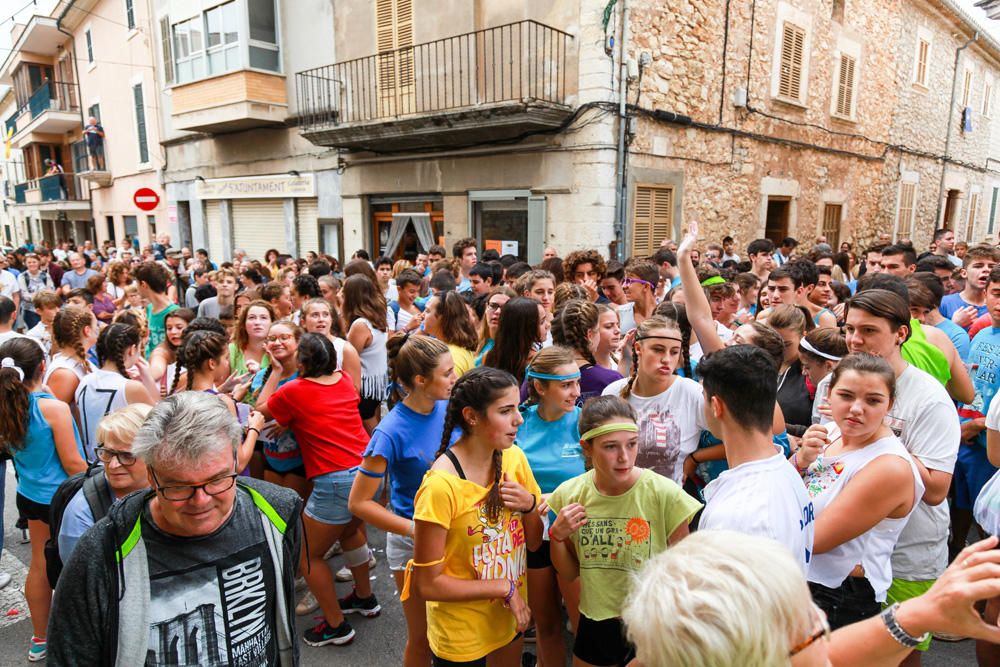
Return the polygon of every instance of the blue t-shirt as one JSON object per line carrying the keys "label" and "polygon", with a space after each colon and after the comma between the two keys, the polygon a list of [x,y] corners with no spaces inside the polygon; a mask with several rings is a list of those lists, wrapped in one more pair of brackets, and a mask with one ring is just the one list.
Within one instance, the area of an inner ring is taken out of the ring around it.
{"label": "blue t-shirt", "polygon": [[486,354],[493,348],[495,343],[493,339],[488,339],[479,354],[475,358],[474,363],[475,367],[480,367]]}
{"label": "blue t-shirt", "polygon": [[[52,429],[42,414],[39,404],[39,399],[57,399],[49,392],[37,391],[29,394],[28,420],[24,446],[13,450],[13,458],[17,475],[17,493],[34,502],[48,506],[60,484],[68,478],[57,452]],[[75,420],[71,420],[77,446],[81,459],[85,460],[85,454]]]}
{"label": "blue t-shirt", "polygon": [[[65,564],[81,536],[94,524],[95,520],[83,489],[81,487],[66,505],[64,511],[57,540],[60,558]],[[108,489],[113,504],[116,499],[109,486]]]}
{"label": "blue t-shirt", "polygon": [[[300,449],[291,429],[282,429],[275,420],[268,420],[263,426],[258,436],[258,441],[269,466],[278,473],[286,473],[296,470],[304,465]],[[260,369],[252,380],[250,387],[250,392],[259,392],[264,383],[264,377],[268,369]],[[279,380],[278,388],[298,378],[297,372],[285,379]]]}
{"label": "blue t-shirt", "polygon": [[955,346],[962,360],[966,361],[970,352],[971,342],[969,335],[965,330],[950,319],[945,319],[934,326],[947,334]]}
{"label": "blue t-shirt", "polygon": [[[947,295],[943,297],[940,307],[940,311],[945,318],[950,320],[953,315],[958,309],[974,305],[966,302],[961,298],[961,292],[953,294]],[[988,309],[985,304],[981,306],[975,306],[977,310],[976,317],[980,317],[986,314]]]}
{"label": "blue t-shirt", "polygon": [[[426,473],[435,459],[442,439],[448,400],[436,401],[433,411],[426,415],[415,412],[402,402],[398,403],[378,425],[373,432],[364,456],[382,456],[387,462],[386,472],[391,482],[391,509],[395,514],[412,520],[414,497]],[[460,435],[460,429],[455,428],[452,435],[452,442]]]}
{"label": "blue t-shirt", "polygon": [[94,270],[87,268],[82,275],[77,273],[73,270],[66,271],[63,275],[61,282],[61,286],[69,285],[71,289],[78,289],[85,288],[88,280],[91,276],[100,275]]}
{"label": "blue t-shirt", "polygon": [[523,412],[524,423],[518,428],[517,443],[527,458],[536,481],[543,493],[551,493],[562,483],[585,472],[584,458],[581,446],[578,425],[581,408],[577,407],[555,421],[547,421],[538,416],[538,405],[532,405]]}
{"label": "blue t-shirt", "polygon": [[[968,361],[973,367],[971,374],[976,394],[972,403],[963,405],[958,410],[962,422],[977,418],[983,418],[988,413],[990,405],[1000,386],[1000,370],[998,370],[997,360],[1000,356],[1000,328],[988,327],[978,333],[972,341]],[[984,429],[976,437],[975,442],[985,448],[986,444],[986,430]]]}

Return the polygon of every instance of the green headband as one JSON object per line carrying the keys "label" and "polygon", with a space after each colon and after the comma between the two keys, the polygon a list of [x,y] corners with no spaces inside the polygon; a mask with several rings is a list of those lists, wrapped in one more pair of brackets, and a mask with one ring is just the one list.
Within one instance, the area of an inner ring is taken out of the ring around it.
{"label": "green headband", "polygon": [[708,278],[701,282],[702,287],[707,287],[726,283],[726,280],[721,276],[717,275]]}
{"label": "green headband", "polygon": [[588,431],[581,436],[581,440],[591,440],[597,437],[608,433],[625,431],[630,432],[638,432],[638,426],[634,423],[607,423],[594,428]]}

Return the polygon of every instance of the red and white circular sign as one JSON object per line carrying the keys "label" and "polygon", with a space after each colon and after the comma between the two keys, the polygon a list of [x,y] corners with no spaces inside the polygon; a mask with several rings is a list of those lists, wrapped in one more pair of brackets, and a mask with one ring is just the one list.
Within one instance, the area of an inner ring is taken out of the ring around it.
{"label": "red and white circular sign", "polygon": [[160,202],[160,197],[155,191],[149,188],[140,188],[134,193],[133,200],[136,206],[143,211],[150,211],[156,208]]}

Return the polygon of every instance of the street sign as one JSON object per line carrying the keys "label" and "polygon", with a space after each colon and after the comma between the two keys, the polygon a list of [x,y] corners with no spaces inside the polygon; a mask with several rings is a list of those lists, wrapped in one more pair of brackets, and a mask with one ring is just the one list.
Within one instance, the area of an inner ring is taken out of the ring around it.
{"label": "street sign", "polygon": [[143,211],[150,211],[156,208],[160,201],[158,194],[153,190],[149,188],[140,188],[134,193],[133,200],[136,206]]}

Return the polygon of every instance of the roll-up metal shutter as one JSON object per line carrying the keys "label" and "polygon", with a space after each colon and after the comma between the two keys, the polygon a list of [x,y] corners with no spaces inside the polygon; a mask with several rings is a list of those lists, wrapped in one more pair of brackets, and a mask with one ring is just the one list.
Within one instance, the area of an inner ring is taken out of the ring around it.
{"label": "roll-up metal shutter", "polygon": [[264,261],[266,251],[271,248],[275,248],[281,253],[289,253],[290,245],[285,233],[284,207],[282,199],[247,199],[245,200],[232,200],[234,247],[245,250],[248,258]]}
{"label": "roll-up metal shutter", "polygon": [[222,223],[221,202],[217,200],[209,200],[205,202],[205,218],[207,229],[210,258],[216,265],[232,259],[223,255],[223,234]]}
{"label": "roll-up metal shutter", "polygon": [[305,258],[307,251],[320,252],[318,213],[318,199],[299,198],[297,204],[298,247],[299,255]]}

